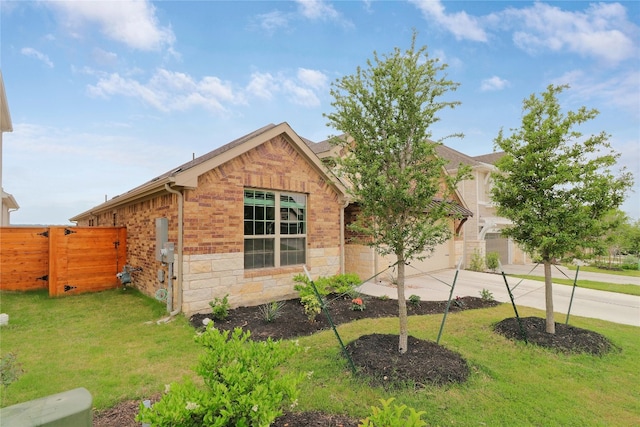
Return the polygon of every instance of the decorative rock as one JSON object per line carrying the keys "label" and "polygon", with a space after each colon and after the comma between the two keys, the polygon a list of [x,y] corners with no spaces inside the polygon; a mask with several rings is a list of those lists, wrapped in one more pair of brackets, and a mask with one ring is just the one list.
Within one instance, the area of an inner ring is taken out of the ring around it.
{"label": "decorative rock", "polygon": [[202,320],[203,325],[207,326],[210,322],[211,324],[212,319],[211,319],[207,317]]}

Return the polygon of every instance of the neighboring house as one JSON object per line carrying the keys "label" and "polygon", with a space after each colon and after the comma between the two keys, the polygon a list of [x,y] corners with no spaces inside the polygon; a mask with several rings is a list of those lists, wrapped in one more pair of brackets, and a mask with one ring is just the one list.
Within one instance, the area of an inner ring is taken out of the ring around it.
{"label": "neighboring house", "polygon": [[[148,295],[154,295],[161,289],[169,289],[171,266],[174,274],[171,309],[175,313],[181,310],[187,314],[210,311],[209,301],[228,295],[231,306],[254,305],[295,296],[293,276],[303,273],[303,265],[307,265],[313,276],[330,276],[344,271],[344,208],[346,199],[344,188],[319,159],[286,122],[278,125],[269,125],[180,166],[175,169],[72,218],[80,226],[127,226],[127,261],[130,266],[143,269],[132,273],[134,285]],[[158,224],[167,223],[166,238],[175,245],[174,263],[158,261]]]}
{"label": "neighboring house", "polygon": [[[422,260],[415,259],[411,261],[405,270],[407,276],[417,275],[455,267],[463,256],[465,239],[462,225],[473,216],[472,210],[468,210],[465,202],[457,191],[453,198],[454,206],[451,213],[450,229],[454,237],[446,242],[436,247],[432,253],[425,253]],[[345,267],[347,272],[357,273],[361,279],[367,279],[375,276],[384,271],[396,262],[396,256],[380,256],[374,248],[367,245],[365,239],[346,228],[345,233]],[[333,165],[332,159],[341,155],[340,149],[326,141],[315,143],[306,141],[315,153],[329,166]],[[354,221],[359,213],[358,205],[351,203],[345,209],[345,222],[347,226]],[[388,274],[380,275],[378,280],[386,281],[394,278],[392,269]],[[448,173],[443,168],[443,174]],[[434,199],[433,203],[440,203]]]}
{"label": "neighboring house", "polygon": [[469,219],[465,225],[465,263],[468,268],[473,253],[477,250],[483,256],[490,252],[495,252],[499,253],[502,264],[523,264],[529,261],[527,255],[511,240],[501,236],[500,230],[511,223],[508,219],[497,215],[496,208],[491,199],[491,174],[497,170],[495,162],[505,154],[501,152],[472,157],[444,145],[440,145],[437,149],[439,155],[450,162],[446,165],[448,172],[455,173],[461,164],[471,167],[471,179],[461,182],[458,187],[459,192],[469,208],[473,211],[473,217]]}
{"label": "neighboring house", "polygon": [[0,226],[8,226],[10,223],[10,213],[20,208],[14,197],[10,194],[5,192],[2,185],[2,169],[3,171],[2,162],[2,143],[3,133],[13,131],[12,124],[2,74],[0,70],[0,195],[1,199],[0,214]]}

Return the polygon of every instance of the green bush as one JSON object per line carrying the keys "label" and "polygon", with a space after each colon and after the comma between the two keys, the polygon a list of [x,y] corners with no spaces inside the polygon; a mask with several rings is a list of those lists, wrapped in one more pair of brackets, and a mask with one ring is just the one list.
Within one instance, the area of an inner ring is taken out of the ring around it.
{"label": "green bush", "polygon": [[477,249],[475,249],[471,258],[470,265],[469,269],[473,271],[484,271],[484,261],[481,252]]}
{"label": "green bush", "polygon": [[259,342],[250,340],[250,332],[237,328],[232,333],[215,329],[212,322],[201,335],[194,339],[205,348],[205,352],[195,370],[204,379],[202,387],[188,380],[170,385],[161,399],[148,409],[141,404],[136,421],[161,427],[178,426],[240,426],[247,427],[268,426],[283,413],[283,407],[296,405],[298,392],[297,387],[303,376],[282,373],[280,366],[301,349],[289,342],[267,340]]}
{"label": "green bush", "polygon": [[627,270],[638,270],[639,268],[640,263],[640,259],[637,257],[631,255],[627,255],[624,259],[621,265],[621,268]]}
{"label": "green bush", "polygon": [[14,382],[22,375],[23,371],[20,364],[17,361],[17,356],[13,353],[7,353],[0,358],[0,385],[3,387],[7,387]]}
{"label": "green bush", "polygon": [[212,315],[215,320],[223,320],[227,318],[229,313],[230,305],[228,301],[228,294],[221,299],[217,297],[209,303],[212,309]]}
{"label": "green bush", "polygon": [[282,313],[282,310],[287,303],[284,301],[274,301],[269,303],[264,304],[259,307],[260,311],[265,322],[269,323],[280,317]]}
{"label": "green bush", "polygon": [[492,292],[485,288],[484,287],[480,293],[481,299],[484,301],[493,301],[494,299]]}
{"label": "green bush", "polygon": [[489,252],[486,256],[486,264],[487,268],[494,272],[496,272],[499,267],[500,257],[498,252]]}
{"label": "green bush", "polygon": [[[404,405],[396,405],[390,406],[394,399],[393,397],[387,400],[379,399],[382,404],[382,408],[378,407],[371,407],[372,414],[360,422],[359,427],[422,427],[428,424],[422,420],[422,415],[427,413],[424,411],[417,411]],[[407,409],[409,414],[404,414]]]}
{"label": "green bush", "polygon": [[[314,283],[318,292],[323,299],[323,304],[326,296],[332,293],[349,295],[353,298],[357,298],[357,291],[354,290],[360,283],[359,277],[355,274],[344,274],[328,277],[319,277]],[[321,312],[322,306],[317,297],[307,276],[303,274],[299,274],[294,277],[294,288],[298,293],[306,314],[310,321],[314,321],[316,316]]]}
{"label": "green bush", "polygon": [[419,295],[411,294],[408,299],[409,303],[416,307],[420,306],[421,299]]}

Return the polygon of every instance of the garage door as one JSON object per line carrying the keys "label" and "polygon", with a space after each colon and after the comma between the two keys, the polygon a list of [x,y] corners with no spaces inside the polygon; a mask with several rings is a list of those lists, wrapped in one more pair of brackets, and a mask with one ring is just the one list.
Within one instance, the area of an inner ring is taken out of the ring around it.
{"label": "garage door", "polygon": [[510,263],[509,256],[509,242],[507,238],[502,237],[500,233],[487,233],[485,238],[486,240],[486,253],[495,252],[499,254],[501,263],[506,265]]}

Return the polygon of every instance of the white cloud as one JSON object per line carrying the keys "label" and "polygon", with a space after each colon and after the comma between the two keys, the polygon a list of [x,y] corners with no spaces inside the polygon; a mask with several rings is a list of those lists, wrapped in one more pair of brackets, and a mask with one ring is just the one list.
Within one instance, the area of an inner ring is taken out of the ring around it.
{"label": "white cloud", "polygon": [[296,84],[293,80],[288,80],[283,83],[283,89],[287,94],[290,101],[295,104],[307,107],[316,107],[320,105],[320,101],[318,97],[311,88],[306,87]]}
{"label": "white cloud", "polygon": [[77,34],[78,30],[85,26],[96,25],[105,36],[113,40],[123,43],[132,48],[145,51],[157,51],[168,45],[170,51],[175,39],[175,35],[170,27],[164,27],[159,24],[155,12],[155,8],[148,0],[138,1],[133,0],[119,1],[103,1],[78,0],[71,2],[64,1],[47,2],[48,5],[63,15],[63,23],[68,29],[71,34]]}
{"label": "white cloud", "polygon": [[280,11],[274,11],[267,13],[258,15],[253,19],[257,22],[257,26],[268,33],[272,34],[279,29],[288,27],[289,19],[289,14],[284,13]]}
{"label": "white cloud", "polygon": [[241,104],[245,102],[243,94],[233,90],[231,83],[223,81],[216,77],[205,77],[201,80],[197,81],[187,74],[162,69],[158,69],[147,83],[142,83],[130,77],[124,77],[116,73],[102,76],[96,84],[88,87],[89,94],[99,97],[108,97],[116,95],[135,98],[156,109],[163,112],[182,111],[197,107],[203,107],[215,113],[226,113],[227,109],[224,104]]}
{"label": "white cloud", "polygon": [[328,79],[326,75],[320,71],[302,68],[299,68],[297,75],[298,78],[302,83],[315,89],[321,89],[327,86]]}
{"label": "white cloud", "polygon": [[93,60],[97,65],[104,66],[113,66],[117,64],[118,59],[118,55],[113,52],[109,52],[102,49],[96,47],[91,51],[91,56]]}
{"label": "white cloud", "polygon": [[638,28],[629,21],[626,15],[626,10],[620,3],[605,3],[593,4],[583,11],[568,11],[537,1],[532,7],[518,9],[510,8],[499,14],[504,25],[517,29],[513,35],[513,42],[520,48],[531,53],[547,50],[559,52],[566,51],[597,58],[614,63],[627,59],[637,54],[637,47],[633,44],[639,34]]}
{"label": "white cloud", "polygon": [[487,35],[478,18],[468,15],[465,11],[446,14],[445,8],[440,0],[410,0],[410,3],[414,4],[422,13],[428,21],[434,20],[455,36],[457,40],[466,39],[474,41],[487,42]]}
{"label": "white cloud", "polygon": [[32,48],[27,47],[21,49],[21,53],[26,56],[29,57],[34,58],[41,61],[42,62],[50,68],[53,68],[54,66],[53,62],[50,60],[48,56],[42,53],[37,50]]}
{"label": "white cloud", "polygon": [[251,80],[249,84],[246,89],[249,94],[254,95],[260,98],[271,100],[273,97],[274,92],[278,91],[279,87],[277,83],[275,78],[269,73],[262,73],[256,72],[251,75]]}
{"label": "white cloud", "polygon": [[327,87],[328,77],[321,71],[303,68],[298,68],[295,78],[290,76],[286,72],[282,72],[275,76],[270,73],[261,73],[257,72],[252,74],[250,83],[247,86],[246,91],[248,95],[253,95],[266,100],[271,100],[279,94],[285,95],[290,102],[294,104],[306,107],[316,107],[321,104],[318,93]]}
{"label": "white cloud", "polygon": [[510,85],[509,81],[501,78],[497,76],[492,76],[491,78],[485,79],[482,81],[480,89],[482,91],[496,91],[501,90]]}
{"label": "white cloud", "polygon": [[343,17],[341,13],[336,10],[332,5],[323,0],[295,0],[299,7],[300,14],[304,17],[311,20],[316,20],[333,21],[338,23],[344,27],[353,27],[353,23]]}
{"label": "white cloud", "polygon": [[593,101],[621,109],[627,112],[633,117],[640,118],[640,71],[636,69],[632,69],[626,72],[622,72],[607,76],[603,79],[593,75],[587,74],[579,70],[570,71],[555,79],[552,83],[557,84],[567,84],[572,88],[566,94],[575,99],[579,103],[591,103],[588,101]]}

